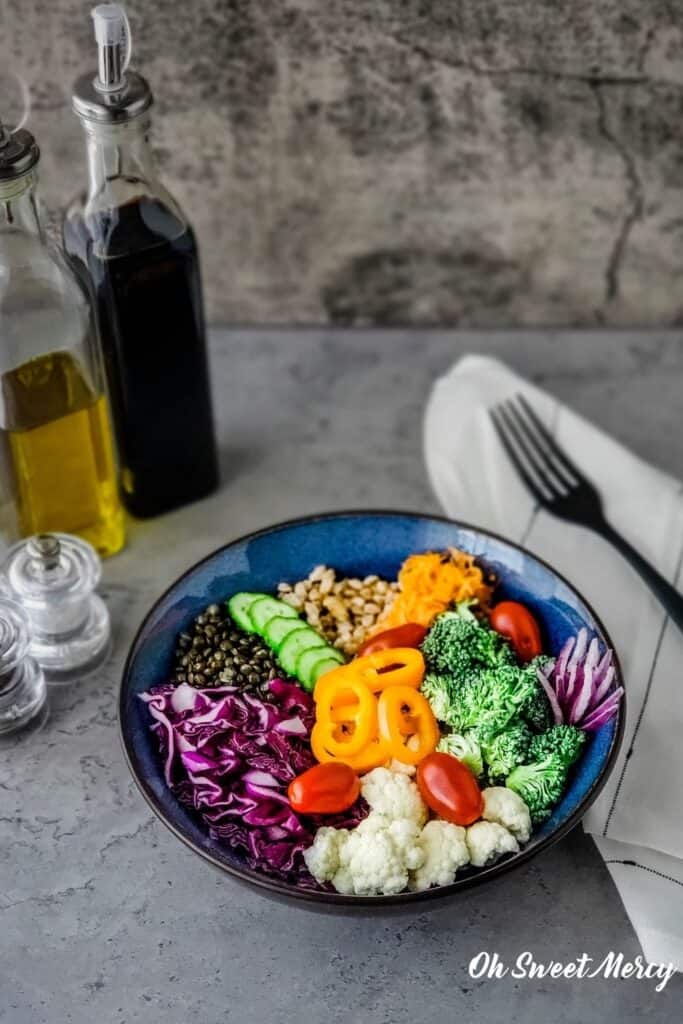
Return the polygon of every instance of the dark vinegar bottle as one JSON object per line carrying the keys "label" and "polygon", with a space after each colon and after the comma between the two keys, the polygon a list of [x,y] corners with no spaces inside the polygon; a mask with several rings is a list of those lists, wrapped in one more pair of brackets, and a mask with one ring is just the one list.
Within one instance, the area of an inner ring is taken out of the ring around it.
{"label": "dark vinegar bottle", "polygon": [[177,204],[155,177],[148,141],[150,91],[145,79],[125,70],[126,41],[109,24],[118,5],[107,4],[93,11],[100,54],[100,74],[119,77],[98,93],[98,80],[87,74],[76,83],[73,103],[84,125],[87,141],[89,177],[88,192],[69,206],[63,224],[63,244],[71,265],[88,289],[95,310],[118,447],[122,497],[131,514],[142,517],[153,516],[207,495],[217,486],[218,477],[198,254],[193,232]]}

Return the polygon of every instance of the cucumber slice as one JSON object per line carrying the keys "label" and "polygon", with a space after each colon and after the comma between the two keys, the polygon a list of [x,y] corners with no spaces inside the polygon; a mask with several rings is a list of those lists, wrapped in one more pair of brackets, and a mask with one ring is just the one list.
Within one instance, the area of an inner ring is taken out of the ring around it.
{"label": "cucumber slice", "polygon": [[330,651],[326,652],[321,659],[315,662],[309,674],[309,681],[304,685],[307,690],[312,691],[318,679],[327,672],[339,667],[340,662],[336,655],[335,649],[330,649]]}
{"label": "cucumber slice", "polygon": [[264,595],[259,593],[243,592],[239,592],[229,599],[227,603],[228,610],[232,618],[238,626],[245,631],[250,633],[255,631],[249,614],[249,610],[257,600],[262,599]]}
{"label": "cucumber slice", "polygon": [[255,631],[264,636],[264,628],[269,620],[275,617],[283,617],[293,619],[299,619],[299,613],[290,605],[275,598],[265,595],[260,595],[259,600],[251,604],[249,614]]}
{"label": "cucumber slice", "polygon": [[335,649],[328,646],[324,652],[318,647],[306,649],[299,657],[296,666],[296,673],[297,677],[302,683],[306,689],[312,690],[315,682],[313,671],[316,665],[322,661],[334,660],[337,666],[344,664],[344,658],[342,654]]}
{"label": "cucumber slice", "polygon": [[305,624],[298,618],[286,617],[281,615],[277,615],[269,619],[261,631],[263,638],[271,649],[277,652],[287,636],[292,632],[299,629]]}
{"label": "cucumber slice", "polygon": [[295,677],[298,659],[303,652],[312,648],[321,649],[321,658],[324,650],[328,646],[325,640],[309,626],[303,626],[287,635],[278,652],[278,660],[286,672]]}

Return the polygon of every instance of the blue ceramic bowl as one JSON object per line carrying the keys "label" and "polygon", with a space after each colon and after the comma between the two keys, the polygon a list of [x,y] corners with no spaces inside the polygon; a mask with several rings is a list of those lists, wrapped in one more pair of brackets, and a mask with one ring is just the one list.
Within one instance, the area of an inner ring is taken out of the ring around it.
{"label": "blue ceramic bowl", "polygon": [[120,725],[125,753],[133,776],[152,809],[179,839],[214,866],[274,897],[303,901],[314,909],[358,909],[411,904],[451,896],[468,886],[488,880],[524,862],[552,844],[578,823],[604,784],[615,761],[622,735],[624,714],[623,701],[619,715],[592,735],[562,801],[521,852],[486,869],[465,869],[452,885],[423,892],[377,897],[359,897],[303,890],[250,870],[234,851],[211,839],[203,827],[167,788],[147,708],[137,695],[168,677],[177,636],[208,603],[221,601],[241,590],[275,592],[278,581],[304,579],[314,566],[325,562],[343,575],[362,576],[372,573],[394,579],[403,560],[411,553],[455,546],[474,554],[499,580],[495,596],[524,602],[541,622],[548,650],[556,655],[566,639],[584,626],[608,647],[612,645],[597,615],[570,584],[535,556],[493,534],[437,517],[385,512],[355,512],[316,516],[288,522],[229,543],[187,571],[154,605],[140,627],[126,662],[120,694]]}

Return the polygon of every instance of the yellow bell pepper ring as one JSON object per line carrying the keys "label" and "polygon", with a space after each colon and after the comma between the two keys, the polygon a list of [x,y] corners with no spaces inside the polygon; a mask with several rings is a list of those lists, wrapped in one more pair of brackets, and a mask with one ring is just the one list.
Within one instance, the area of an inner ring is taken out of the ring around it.
{"label": "yellow bell pepper ring", "polygon": [[316,705],[340,707],[353,704],[357,701],[354,693],[349,689],[349,681],[362,682],[354,672],[345,672],[351,666],[344,666],[344,669],[333,670],[321,677],[316,683],[313,695]]}
{"label": "yellow bell pepper ring", "polygon": [[325,700],[329,689],[332,690],[339,688],[344,681],[348,680],[349,676],[348,670],[353,663],[349,663],[338,667],[327,672],[318,677],[313,690],[313,698],[316,703]]}
{"label": "yellow bell pepper ring", "polygon": [[432,710],[424,696],[410,686],[391,686],[380,693],[377,706],[379,737],[388,743],[391,756],[401,762],[416,765],[428,754],[434,751],[439,740],[439,728]]}
{"label": "yellow bell pepper ring", "polygon": [[375,768],[386,764],[391,758],[391,754],[389,748],[389,744],[382,737],[377,736],[362,750],[357,754],[345,759],[345,762],[359,774],[365,773]]}
{"label": "yellow bell pepper ring", "polygon": [[[316,711],[316,724],[314,729],[318,731],[317,740],[327,752],[342,760],[358,753],[376,737],[378,732],[377,705],[376,699],[367,687],[359,680],[351,678],[344,681],[339,690],[335,688],[328,691],[324,702],[319,701]],[[335,703],[335,695],[342,693],[351,695],[355,698],[353,703],[341,707]],[[335,713],[342,711],[342,715]]]}
{"label": "yellow bell pepper ring", "polygon": [[345,667],[354,668],[369,688],[376,694],[390,687],[397,686],[407,686],[418,689],[424,679],[425,665],[422,653],[414,648],[388,648],[356,659]]}
{"label": "yellow bell pepper ring", "polygon": [[313,728],[311,735],[311,746],[314,756],[318,762],[322,763],[343,761],[359,774],[367,772],[388,762],[391,757],[388,743],[384,740],[377,736],[357,754],[350,755],[345,751],[342,757],[338,757],[331,753],[327,748],[323,730],[316,724]]}
{"label": "yellow bell pepper ring", "polygon": [[[420,651],[414,648],[394,648],[375,652],[369,655],[356,658],[352,662],[323,674],[316,682],[313,693],[315,704],[323,704],[328,701],[330,693],[340,693],[348,688],[345,684],[350,680],[360,680],[374,693],[378,693],[390,686],[405,685],[418,689],[424,679],[425,669],[424,659]],[[345,704],[352,703],[352,699],[347,695],[345,699],[339,698],[335,704]]]}

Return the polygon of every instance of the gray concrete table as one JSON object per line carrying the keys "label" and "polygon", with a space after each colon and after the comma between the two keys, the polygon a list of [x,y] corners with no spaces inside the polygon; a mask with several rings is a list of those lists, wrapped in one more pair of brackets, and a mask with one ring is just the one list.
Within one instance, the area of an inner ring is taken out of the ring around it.
{"label": "gray concrete table", "polygon": [[469,960],[481,950],[497,951],[508,964],[527,949],[540,960],[572,961],[583,953],[600,958],[612,949],[633,958],[639,947],[607,872],[591,843],[579,830],[525,867],[450,904],[410,917],[338,919],[278,905],[221,877],[180,844],[151,814],[133,784],[123,761],[116,725],[116,696],[121,663],[136,627],[151,602],[181,571],[222,542],[276,520],[314,511],[359,507],[436,510],[421,460],[421,412],[431,382],[458,354],[471,349],[497,353],[658,464],[683,478],[683,353],[679,334],[650,334],[268,331],[213,333],[213,368],[224,481],[222,492],[194,507],[131,528],[128,549],[106,565],[104,590],[116,624],[116,656],[99,678],[55,693],[48,727],[31,741],[16,741],[0,750],[0,1020],[9,1024],[152,1024],[194,1021],[200,1024],[281,1024],[299,1019],[319,1024],[426,1024],[433,1021],[592,1022],[679,1021],[683,986],[678,975],[660,995],[646,980],[474,980],[466,973]]}

